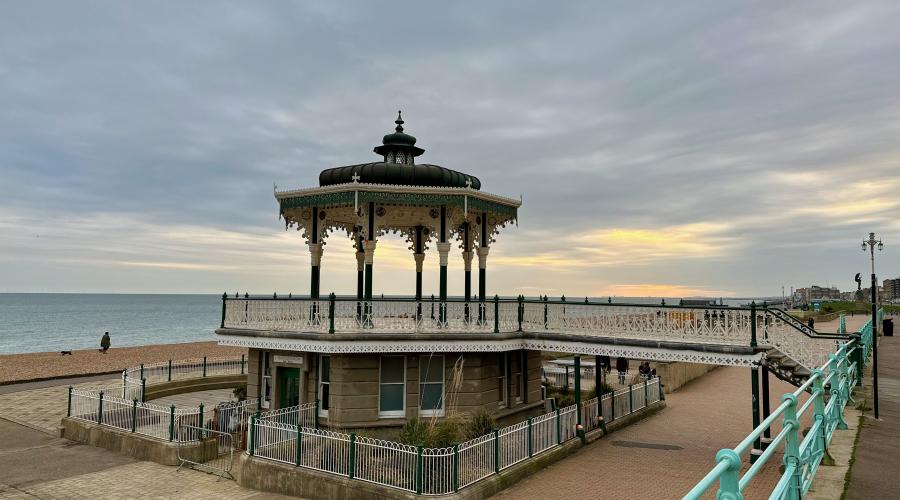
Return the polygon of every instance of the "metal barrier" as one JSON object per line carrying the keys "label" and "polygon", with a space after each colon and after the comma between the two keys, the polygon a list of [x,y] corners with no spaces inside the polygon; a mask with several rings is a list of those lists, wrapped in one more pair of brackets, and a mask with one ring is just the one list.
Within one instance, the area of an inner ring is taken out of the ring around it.
{"label": "metal barrier", "polygon": [[[187,434],[196,436],[196,440],[188,441],[179,441],[177,447],[177,457],[179,461],[178,471],[186,465],[192,468],[206,471],[230,479],[234,479],[231,474],[234,458],[233,436],[229,433],[196,426],[182,424],[182,430]],[[216,452],[214,458],[206,459],[207,450],[202,445],[198,451],[195,445],[188,444],[198,441],[204,444],[214,439],[216,443]],[[188,448],[197,450],[196,453],[199,457],[184,453]]]}
{"label": "metal barrier", "polygon": [[[716,456],[716,466],[694,487],[683,498],[690,500],[700,499],[718,481],[717,498],[740,499],[746,487],[779,449],[783,451],[784,473],[770,494],[770,499],[801,499],[807,494],[836,429],[847,429],[842,411],[851,399],[852,388],[859,383],[873,338],[872,320],[868,321],[850,341],[842,343],[825,364],[814,370],[808,380],[794,392],[783,395],[781,404],[733,449],[721,449]],[[780,418],[783,426],[754,463],[741,475],[742,456],[748,453],[753,445]],[[803,438],[800,422],[804,416],[811,417],[812,426]],[[799,398],[806,392],[810,393],[809,397],[802,405]]]}
{"label": "metal barrier", "polygon": [[[312,469],[418,494],[439,495],[454,492],[578,437],[578,412],[583,411],[584,430],[592,430],[605,425],[600,413],[606,410],[610,421],[638,410],[660,400],[659,379],[653,379],[620,391],[584,402],[581,408],[573,405],[499,429],[485,435],[450,447],[428,448],[291,424],[280,420],[299,411],[269,412],[270,416],[251,417],[248,454],[260,458]],[[622,400],[627,406],[616,414],[615,407]]]}
{"label": "metal barrier", "polygon": [[227,375],[236,375],[246,373],[247,365],[246,357],[243,355],[239,357],[202,358],[145,364],[123,370],[122,375],[121,393],[122,397],[129,400],[136,399],[144,401],[144,393],[147,385],[150,385],[188,379]]}

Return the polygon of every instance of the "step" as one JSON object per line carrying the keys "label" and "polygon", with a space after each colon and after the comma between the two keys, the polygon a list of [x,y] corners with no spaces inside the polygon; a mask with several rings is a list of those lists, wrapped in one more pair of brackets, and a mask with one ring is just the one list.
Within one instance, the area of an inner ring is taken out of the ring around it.
{"label": "step", "polygon": [[811,374],[810,370],[806,368],[801,366],[796,368],[792,371],[793,376],[798,377],[808,378]]}
{"label": "step", "polygon": [[799,364],[795,361],[791,359],[788,359],[778,364],[780,367],[785,369],[789,369],[791,370],[799,366]]}

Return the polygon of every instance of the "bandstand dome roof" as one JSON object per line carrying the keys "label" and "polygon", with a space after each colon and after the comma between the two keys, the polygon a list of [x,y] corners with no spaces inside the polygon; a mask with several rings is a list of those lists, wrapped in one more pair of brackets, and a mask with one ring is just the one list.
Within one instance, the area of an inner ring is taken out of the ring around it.
{"label": "bandstand dome roof", "polygon": [[358,175],[360,182],[379,184],[444,187],[467,187],[467,180],[471,182],[471,188],[480,190],[481,184],[477,177],[436,165],[428,164],[421,164],[409,165],[394,163],[376,162],[331,168],[322,171],[319,176],[319,182],[320,186],[348,183],[352,182],[354,175]]}
{"label": "bandstand dome roof", "polygon": [[321,187],[358,181],[363,183],[412,186],[472,188],[480,191],[481,183],[477,177],[436,165],[430,164],[415,164],[414,159],[424,153],[424,149],[415,146],[416,138],[404,132],[403,126],[404,122],[398,111],[395,131],[384,136],[381,145],[375,147],[373,151],[384,158],[384,161],[343,166],[324,170],[320,173],[319,182]]}

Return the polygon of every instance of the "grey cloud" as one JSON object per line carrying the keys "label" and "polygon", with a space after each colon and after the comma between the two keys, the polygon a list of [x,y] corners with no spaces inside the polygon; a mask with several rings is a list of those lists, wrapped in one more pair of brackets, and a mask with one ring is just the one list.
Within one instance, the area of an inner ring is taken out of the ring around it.
{"label": "grey cloud", "polygon": [[[845,213],[792,215],[796,208],[840,201],[844,187],[865,178],[890,183],[900,175],[899,129],[900,41],[895,33],[900,9],[894,2],[817,2],[730,4],[710,1],[675,5],[669,2],[548,4],[535,2],[422,4],[318,3],[173,2],[135,5],[36,3],[8,5],[0,24],[0,212],[41,220],[91,220],[117,214],[136,226],[192,225],[255,234],[279,231],[271,183],[283,188],[314,185],[322,168],[373,159],[371,149],[390,128],[396,108],[404,108],[408,128],[427,150],[423,159],[480,176],[487,191],[525,198],[518,237],[502,240],[495,251],[522,257],[536,247],[551,253],[564,235],[606,228],[660,228],[703,222],[726,222],[742,245],[706,268],[690,261],[660,262],[626,270],[597,267],[571,287],[589,289],[595,283],[664,282],[763,294],[788,279],[801,283],[844,277],[858,235],[876,229],[900,244],[900,230],[889,207],[854,218]],[[816,184],[787,184],[770,174],[805,171],[823,176]],[[99,227],[71,250],[84,255],[104,233]],[[194,280],[201,288],[227,281],[225,272]],[[108,289],[117,289],[124,275],[99,273]],[[498,272],[503,289],[530,285]],[[4,261],[14,261],[23,250],[0,246]],[[554,232],[537,246],[526,236],[550,229]],[[27,288],[27,268],[15,286]],[[19,235],[26,225],[0,230]],[[304,250],[296,241],[299,268]]]}

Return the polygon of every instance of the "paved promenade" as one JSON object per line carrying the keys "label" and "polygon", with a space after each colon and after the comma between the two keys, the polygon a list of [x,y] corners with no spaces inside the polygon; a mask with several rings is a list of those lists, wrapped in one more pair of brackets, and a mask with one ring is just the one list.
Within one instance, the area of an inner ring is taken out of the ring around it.
{"label": "paved promenade", "polygon": [[872,409],[871,388],[871,376],[866,378],[866,406],[870,408],[865,414],[855,453],[855,463],[851,466],[850,485],[846,498],[853,500],[892,498],[898,498],[898,478],[900,478],[900,462],[897,451],[900,447],[900,337],[883,337],[879,345],[879,419],[875,421]]}
{"label": "paved promenade", "polygon": [[[658,414],[589,445],[576,454],[537,473],[495,497],[502,500],[597,498],[646,499],[680,498],[713,467],[716,452],[722,448],[735,446],[752,428],[750,393],[750,372],[749,368],[721,367],[667,396],[667,407]],[[766,498],[779,477],[780,455],[776,455],[745,492],[745,498]],[[796,388],[770,376],[771,400],[774,408],[784,392],[791,392]]]}
{"label": "paved promenade", "polygon": [[30,429],[0,418],[0,500],[69,499],[90,499],[105,498],[128,499],[151,498],[202,499],[245,499],[286,498],[243,488],[229,480],[218,480],[216,476],[193,470],[160,465],[155,463],[139,461],[125,455],[53,437],[45,433]]}

